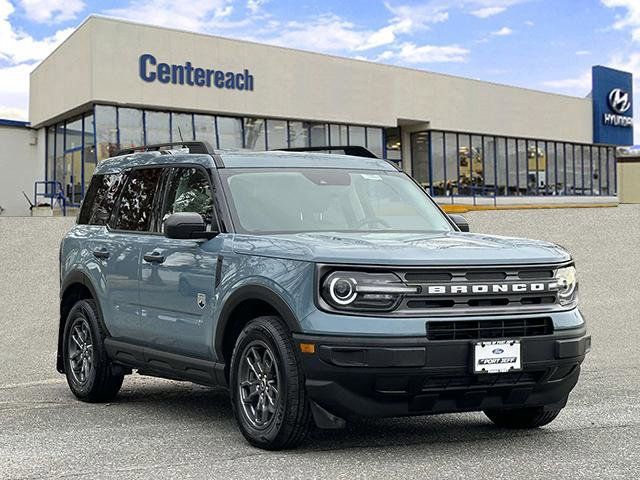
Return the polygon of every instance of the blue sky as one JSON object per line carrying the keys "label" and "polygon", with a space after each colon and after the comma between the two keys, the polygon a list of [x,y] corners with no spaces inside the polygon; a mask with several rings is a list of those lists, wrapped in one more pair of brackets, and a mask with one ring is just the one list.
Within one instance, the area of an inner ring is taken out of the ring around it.
{"label": "blue sky", "polygon": [[0,0],[0,118],[27,118],[29,72],[89,14],[96,13],[143,22],[237,38],[457,75],[489,81],[579,96],[586,96],[590,90],[590,66],[601,64],[632,71],[636,77],[636,91],[640,92],[640,0],[423,0],[349,0],[289,1],[267,0],[195,0],[188,2],[172,0],[123,0],[112,2],[81,0]]}

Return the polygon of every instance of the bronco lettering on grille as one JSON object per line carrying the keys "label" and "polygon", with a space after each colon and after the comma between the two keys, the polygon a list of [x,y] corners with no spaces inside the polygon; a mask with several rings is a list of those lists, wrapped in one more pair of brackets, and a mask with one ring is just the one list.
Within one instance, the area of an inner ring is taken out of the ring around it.
{"label": "bronco lettering on grille", "polygon": [[556,285],[555,283],[505,283],[499,284],[443,285],[429,285],[425,287],[426,293],[430,295],[473,294],[511,293],[536,292],[551,291]]}

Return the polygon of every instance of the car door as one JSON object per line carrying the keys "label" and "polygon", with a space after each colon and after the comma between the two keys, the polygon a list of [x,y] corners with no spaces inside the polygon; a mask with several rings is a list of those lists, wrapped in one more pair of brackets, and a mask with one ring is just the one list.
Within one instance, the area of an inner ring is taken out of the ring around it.
{"label": "car door", "polygon": [[[139,250],[133,249],[111,232],[107,226],[115,208],[126,175],[118,172],[93,176],[91,183],[84,200],[78,219],[78,232],[81,232],[85,255],[84,269],[99,293],[98,300],[104,321],[111,336],[120,340],[133,338],[139,325],[138,314],[137,282],[138,278]],[[135,291],[135,296],[129,293]]]}
{"label": "car door", "polygon": [[151,168],[136,168],[126,173],[122,189],[115,212],[110,221],[100,254],[104,255],[106,287],[106,300],[110,332],[115,339],[141,345],[143,341],[140,322],[139,275],[142,249],[149,237],[157,235],[152,228],[154,219],[153,208],[156,197],[160,192],[163,169],[156,167]]}
{"label": "car door", "polygon": [[[168,352],[209,359],[211,355],[212,324],[215,301],[215,279],[216,265],[222,242],[221,237],[206,241],[202,240],[170,239],[159,235],[148,238],[143,248],[140,278],[141,325],[149,347]],[[204,168],[197,166],[172,167],[167,179],[157,227],[159,232],[163,233],[163,222],[170,214],[180,212],[195,212],[202,215],[209,230],[218,228],[213,206],[213,193],[209,173]]]}

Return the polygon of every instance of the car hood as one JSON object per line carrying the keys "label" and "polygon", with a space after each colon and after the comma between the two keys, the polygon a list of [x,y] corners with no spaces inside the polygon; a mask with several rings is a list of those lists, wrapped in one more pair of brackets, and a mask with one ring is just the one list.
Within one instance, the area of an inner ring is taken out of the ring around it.
{"label": "car hood", "polygon": [[477,265],[558,263],[570,260],[570,254],[560,246],[548,242],[517,238],[458,232],[410,233],[341,233],[323,232],[256,236],[237,234],[233,236],[233,248],[236,253],[270,257],[294,259],[324,263],[383,265]]}

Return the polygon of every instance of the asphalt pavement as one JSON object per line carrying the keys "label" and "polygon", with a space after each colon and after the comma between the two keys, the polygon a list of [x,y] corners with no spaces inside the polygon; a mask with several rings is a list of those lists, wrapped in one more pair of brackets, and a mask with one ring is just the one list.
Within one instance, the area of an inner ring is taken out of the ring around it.
{"label": "asphalt pavement", "polygon": [[579,273],[582,310],[593,338],[593,349],[584,364],[581,379],[560,416],[549,426],[533,431],[512,431],[496,428],[480,413],[410,418],[357,421],[341,431],[313,431],[303,447],[287,452],[265,452],[249,446],[236,428],[226,391],[135,375],[127,377],[118,399],[110,404],[86,404],[76,401],[55,369],[58,293],[58,242],[74,221],[69,219],[0,218],[0,478],[410,478],[624,478],[640,478],[640,206],[621,206],[616,208],[496,211],[467,213],[473,232],[537,238],[557,242],[573,252]]}

